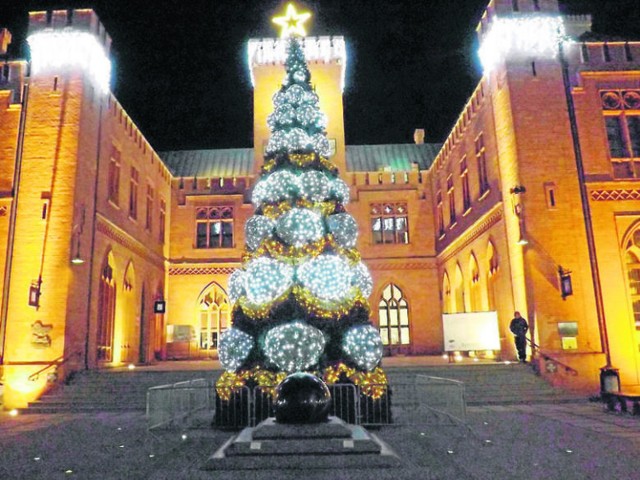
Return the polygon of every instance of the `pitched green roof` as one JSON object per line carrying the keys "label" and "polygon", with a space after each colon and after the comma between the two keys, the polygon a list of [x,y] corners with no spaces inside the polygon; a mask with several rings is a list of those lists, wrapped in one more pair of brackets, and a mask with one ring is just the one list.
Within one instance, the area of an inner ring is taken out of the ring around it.
{"label": "pitched green roof", "polygon": [[[159,154],[167,166],[176,177],[196,177],[200,178],[239,177],[253,175],[254,152],[252,148],[238,149],[191,150],[162,152]],[[386,170],[395,171],[410,171],[414,163],[418,164],[421,170],[428,169],[441,147],[441,144],[389,144],[385,145],[359,145],[346,147],[347,170],[351,172],[361,171],[365,172]]]}

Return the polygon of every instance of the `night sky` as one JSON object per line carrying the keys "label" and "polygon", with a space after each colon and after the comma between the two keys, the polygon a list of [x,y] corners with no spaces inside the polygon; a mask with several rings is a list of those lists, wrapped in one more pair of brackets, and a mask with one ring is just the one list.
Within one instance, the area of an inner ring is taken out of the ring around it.
{"label": "night sky", "polygon": [[[7,26],[15,34],[10,56],[24,58],[28,54],[25,41],[28,11],[50,8],[90,7],[95,9],[113,40],[114,76],[112,87],[117,97],[151,143],[158,151],[203,148],[252,147],[252,94],[246,58],[246,44],[249,38],[274,37],[279,33],[271,26],[271,17],[284,11],[285,2],[277,0],[96,0],[56,2],[9,0],[0,9],[0,26]],[[425,128],[427,142],[439,142],[444,139],[480,77],[475,27],[488,0],[309,0],[296,3],[314,14],[306,31],[311,35],[342,35],[346,39],[348,51],[347,82],[344,99],[347,144],[411,143],[414,128]],[[637,0],[565,0],[560,2],[565,13],[593,13],[595,34],[640,40],[640,10]]]}

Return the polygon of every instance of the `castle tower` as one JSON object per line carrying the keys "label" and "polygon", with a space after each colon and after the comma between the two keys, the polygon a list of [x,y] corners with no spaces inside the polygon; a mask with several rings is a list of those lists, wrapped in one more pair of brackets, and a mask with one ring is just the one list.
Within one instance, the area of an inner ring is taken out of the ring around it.
{"label": "castle tower", "polygon": [[[301,42],[313,81],[313,86],[320,99],[320,108],[328,117],[327,136],[334,152],[330,159],[344,175],[346,168],[343,103],[342,94],[344,87],[344,79],[347,59],[344,37],[305,37]],[[283,66],[286,59],[286,42],[282,39],[251,39],[248,45],[248,58],[254,92],[254,147],[256,159],[254,170],[257,174],[264,161],[264,149],[269,138],[269,130],[267,124],[267,117],[272,111],[272,97],[280,89],[283,79]]]}
{"label": "castle tower", "polygon": [[[495,131],[514,310],[527,311],[533,331],[533,338],[544,351],[557,351],[561,357],[567,345],[561,344],[560,323],[574,322],[577,329],[576,343],[568,347],[578,352],[597,352],[602,348],[581,198],[579,178],[576,162],[576,148],[569,116],[560,45],[568,35],[582,33],[590,28],[590,17],[568,17],[560,15],[557,0],[495,0],[490,2],[478,28],[480,47],[479,54],[488,86],[495,127]],[[572,271],[574,295],[562,295],[559,271]],[[580,368],[587,370],[593,366],[583,362]],[[582,381],[593,381],[583,373]]]}
{"label": "castle tower", "polygon": [[[22,134],[25,140],[20,153],[19,181],[15,187],[15,219],[9,244],[13,251],[8,267],[10,281],[3,319],[5,323],[4,354],[5,404],[7,408],[22,407],[35,398],[55,379],[56,363],[72,368],[83,364],[90,293],[89,262],[81,263],[89,257],[96,183],[100,116],[108,94],[111,65],[108,57],[110,39],[92,10],[61,10],[50,12],[34,12],[30,14],[28,40],[32,57],[28,96],[23,106],[26,110]],[[54,365],[41,375],[35,375],[40,369]]]}

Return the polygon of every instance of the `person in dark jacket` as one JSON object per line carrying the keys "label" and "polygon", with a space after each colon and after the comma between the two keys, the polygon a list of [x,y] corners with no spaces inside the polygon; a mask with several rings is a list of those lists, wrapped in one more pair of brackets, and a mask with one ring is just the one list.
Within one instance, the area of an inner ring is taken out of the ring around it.
{"label": "person in dark jacket", "polygon": [[529,328],[526,319],[521,316],[520,312],[516,311],[512,320],[510,324],[510,331],[514,334],[515,344],[518,353],[518,357],[521,362],[526,362],[526,334]]}

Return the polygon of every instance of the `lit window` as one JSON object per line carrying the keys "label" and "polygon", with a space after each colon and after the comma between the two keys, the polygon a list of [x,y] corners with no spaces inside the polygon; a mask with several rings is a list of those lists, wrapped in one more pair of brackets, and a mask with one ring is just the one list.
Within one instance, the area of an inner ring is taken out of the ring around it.
{"label": "lit window", "polygon": [[221,206],[219,207],[198,207],[196,210],[196,248],[233,248],[233,207],[229,206]]}
{"label": "lit window", "polygon": [[130,185],[129,208],[129,217],[133,219],[137,219],[138,190],[139,180],[139,171],[134,167],[131,168]]}
{"label": "lit window", "polygon": [[461,159],[460,165],[460,174],[462,189],[463,208],[463,212],[465,212],[471,208],[471,199],[470,195],[468,174],[467,161],[466,156]]}
{"label": "lit window", "polygon": [[149,184],[147,184],[146,197],[146,207],[145,228],[150,231],[152,228],[153,211],[154,191],[153,187]]}
{"label": "lit window", "polygon": [[626,264],[628,287],[635,327],[638,337],[638,344],[640,349],[640,228],[636,230],[628,241],[626,247]]}
{"label": "lit window", "polygon": [[489,190],[489,185],[487,172],[486,157],[484,142],[482,133],[480,134],[475,141],[476,157],[478,173],[479,187],[480,197]]}
{"label": "lit window", "polygon": [[121,157],[120,151],[114,146],[112,146],[110,157],[108,172],[108,192],[107,196],[109,201],[116,205],[119,205],[119,189],[120,179]]}
{"label": "lit window", "polygon": [[373,242],[376,244],[409,244],[408,231],[408,216],[406,203],[386,203],[384,204],[372,204],[370,212],[371,216],[371,228],[373,236]]}
{"label": "lit window", "polygon": [[218,349],[220,335],[230,326],[230,314],[231,310],[228,298],[224,290],[218,285],[213,283],[205,292],[202,296],[199,303],[200,330],[199,341],[200,349],[207,350]]}
{"label": "lit window", "polygon": [[640,90],[632,90],[620,91],[601,91],[601,99],[604,116],[604,120],[610,156],[613,169],[614,178],[640,178],[640,114],[637,113],[640,108]]}
{"label": "lit window", "polygon": [[410,329],[408,303],[404,296],[400,288],[393,284],[389,284],[384,290],[379,303],[379,325],[380,333],[383,345],[387,346],[400,345],[410,345]]}

